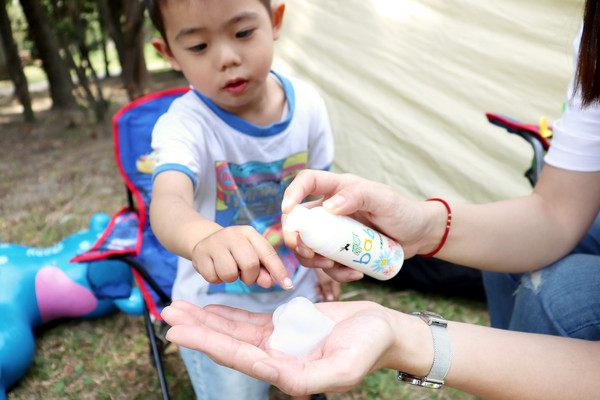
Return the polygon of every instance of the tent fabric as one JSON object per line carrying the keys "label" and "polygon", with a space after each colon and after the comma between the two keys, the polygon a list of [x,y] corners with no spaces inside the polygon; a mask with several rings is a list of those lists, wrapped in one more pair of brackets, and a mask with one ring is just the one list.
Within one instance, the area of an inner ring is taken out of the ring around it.
{"label": "tent fabric", "polygon": [[450,201],[486,202],[530,193],[531,186],[523,174],[530,164],[533,151],[525,141],[489,123],[485,112],[499,113],[526,123],[537,124],[544,115],[550,124],[560,117],[568,83],[573,71],[572,44],[582,20],[583,1],[551,0],[456,1],[446,0],[287,0],[282,35],[276,43],[275,69],[279,72],[300,77],[314,85],[324,97],[329,109],[336,145],[336,155],[332,170],[336,172],[348,172],[389,184],[412,198],[443,197]]}

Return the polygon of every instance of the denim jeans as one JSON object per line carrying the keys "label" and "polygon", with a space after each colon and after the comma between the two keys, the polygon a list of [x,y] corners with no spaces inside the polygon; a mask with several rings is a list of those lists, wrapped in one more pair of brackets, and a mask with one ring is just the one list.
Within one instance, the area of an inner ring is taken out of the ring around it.
{"label": "denim jeans", "polygon": [[235,400],[239,399],[250,400],[268,400],[269,396],[270,384],[266,382],[255,379],[233,369],[221,366],[212,361],[208,356],[201,352],[180,347],[179,350],[185,364],[197,398],[199,400],[226,400],[230,399]]}
{"label": "denim jeans", "polygon": [[518,331],[538,333],[591,340],[600,340],[600,213],[588,232],[572,253],[551,265],[534,272],[519,274],[509,274],[484,271],[483,276],[492,327]]}

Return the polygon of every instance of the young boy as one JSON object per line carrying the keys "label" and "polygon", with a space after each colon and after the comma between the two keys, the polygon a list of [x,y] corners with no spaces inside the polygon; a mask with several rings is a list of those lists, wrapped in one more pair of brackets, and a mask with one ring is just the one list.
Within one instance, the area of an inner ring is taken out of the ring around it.
{"label": "young boy", "polygon": [[[152,39],[153,46],[168,60],[175,70],[181,71],[194,89],[175,101],[167,113],[160,118],[154,130],[152,144],[157,153],[158,161],[154,174],[153,193],[150,215],[154,232],[166,248],[181,256],[172,299],[183,299],[199,305],[222,304],[257,312],[271,312],[278,306],[297,296],[304,296],[316,302],[319,292],[329,300],[339,296],[339,286],[325,275],[303,267],[283,243],[281,231],[281,201],[284,190],[299,171],[305,168],[328,169],[333,159],[333,139],[324,102],[313,89],[298,80],[285,78],[272,71],[273,43],[279,36],[285,7],[281,1],[271,7],[270,0],[155,0],[150,8],[152,18],[162,37]],[[268,399],[269,384],[217,365],[202,353],[182,348],[181,353],[199,399]]]}

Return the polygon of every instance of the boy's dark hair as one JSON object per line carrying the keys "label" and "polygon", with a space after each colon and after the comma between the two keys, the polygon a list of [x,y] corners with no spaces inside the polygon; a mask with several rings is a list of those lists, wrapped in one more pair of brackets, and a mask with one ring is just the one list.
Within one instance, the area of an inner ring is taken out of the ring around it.
{"label": "boy's dark hair", "polygon": [[[162,7],[170,0],[145,0],[149,15],[154,25],[164,39],[167,40],[166,35],[163,16],[162,11]],[[272,17],[271,0],[258,0],[264,5],[268,13],[270,18]]]}

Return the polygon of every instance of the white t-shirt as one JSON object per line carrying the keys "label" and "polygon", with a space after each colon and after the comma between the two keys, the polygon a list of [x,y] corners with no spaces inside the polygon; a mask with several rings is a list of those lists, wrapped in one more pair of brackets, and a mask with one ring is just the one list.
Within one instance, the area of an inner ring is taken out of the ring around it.
{"label": "white t-shirt", "polygon": [[[600,171],[600,105],[596,104],[583,108],[581,106],[581,97],[579,93],[573,94],[574,78],[572,78],[567,93],[567,100],[565,110],[561,118],[553,124],[553,136],[550,148],[545,158],[545,162],[556,167],[564,169],[585,172]],[[574,64],[576,65],[581,37],[581,29],[573,44],[574,52]]]}
{"label": "white t-shirt", "polygon": [[194,183],[196,210],[205,217],[225,226],[236,225],[251,225],[264,235],[275,248],[294,280],[294,289],[289,291],[277,290],[266,291],[256,285],[246,286],[239,280],[232,284],[213,285],[204,280],[187,259],[179,258],[177,277],[173,289],[173,299],[183,299],[198,305],[221,304],[257,312],[272,312],[278,306],[297,296],[303,296],[315,301],[317,296],[315,271],[301,266],[283,243],[281,231],[281,202],[284,190],[299,171],[306,168],[317,169],[329,169],[333,159],[333,139],[328,114],[323,100],[312,87],[296,79],[287,79],[274,73],[269,79],[275,78],[283,86],[287,100],[287,110],[281,121],[266,127],[257,126],[221,109],[199,93],[192,90],[173,102],[168,112],[159,119],[153,131],[152,146],[157,153],[157,165],[154,175],[170,169],[186,173]]}

